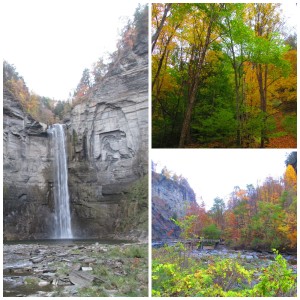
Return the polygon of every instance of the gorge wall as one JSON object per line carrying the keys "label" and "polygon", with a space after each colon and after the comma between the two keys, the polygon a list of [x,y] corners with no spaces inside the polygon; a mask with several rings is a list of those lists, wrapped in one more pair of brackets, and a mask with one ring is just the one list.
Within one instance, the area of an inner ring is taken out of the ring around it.
{"label": "gorge wall", "polygon": [[[138,181],[145,182],[144,178],[148,171],[148,41],[146,34],[139,37],[132,49],[121,54],[110,68],[107,74],[100,83],[96,84],[86,101],[76,105],[64,119],[67,129],[69,186],[73,235],[80,238],[105,237],[116,234],[116,228],[127,230],[127,235],[134,231],[134,236],[147,237],[146,227],[139,231],[132,228],[147,222],[147,216],[140,212],[147,210],[147,184],[141,184],[136,187]],[[8,240],[15,239],[34,239],[51,237],[53,230],[53,197],[52,192],[53,184],[52,157],[46,125],[37,122],[24,112],[20,104],[8,90],[4,89],[4,165],[3,169],[4,191],[4,238]],[[124,219],[135,219],[134,226],[124,225]]]}
{"label": "gorge wall", "polygon": [[158,240],[172,238],[178,238],[180,234],[180,228],[174,224],[171,218],[178,219],[184,216],[188,207],[193,204],[196,204],[196,199],[195,194],[185,178],[178,181],[174,180],[156,172],[152,172],[152,240]]}
{"label": "gorge wall", "polygon": [[[132,182],[146,175],[148,166],[148,66],[147,43],[143,50],[140,46],[138,52],[134,51],[130,52],[119,60],[117,64],[101,83],[94,88],[92,94],[86,102],[76,105],[69,116],[64,120],[68,127],[69,184],[72,203],[72,212],[76,221],[73,225],[73,230],[81,235],[92,235],[96,232],[108,233],[113,231],[116,221],[121,213],[118,208],[121,200],[130,189]],[[84,232],[81,228],[84,223]]]}
{"label": "gorge wall", "polygon": [[52,177],[51,162],[49,154],[49,141],[46,130],[46,126],[37,122],[28,115],[24,111],[20,104],[11,93],[11,92],[4,87],[3,100],[3,181],[4,239],[35,238],[43,238],[47,232],[51,236],[52,230],[53,218],[51,200],[51,191]]}

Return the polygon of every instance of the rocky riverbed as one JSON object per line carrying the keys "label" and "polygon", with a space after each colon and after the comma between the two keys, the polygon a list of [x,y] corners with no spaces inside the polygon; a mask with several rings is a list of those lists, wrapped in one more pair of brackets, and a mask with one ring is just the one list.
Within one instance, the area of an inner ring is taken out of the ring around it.
{"label": "rocky riverbed", "polygon": [[4,278],[3,289],[5,297],[22,296],[40,296],[45,297],[64,296],[68,297],[73,296],[148,296],[148,245],[139,243],[125,243],[113,244],[106,242],[100,242],[68,241],[59,243],[48,242],[34,243],[4,244],[3,248],[4,254]]}
{"label": "rocky riverbed", "polygon": [[[275,258],[275,254],[271,252],[265,251],[243,250],[233,250],[223,245],[219,245],[216,249],[205,250],[200,250],[196,248],[188,250],[188,256],[204,260],[208,260],[208,262],[210,258],[224,258],[238,259],[243,261],[248,264],[256,265],[259,267],[267,267]],[[297,257],[296,253],[282,253],[282,255],[287,261],[289,266],[296,275],[297,272]],[[176,246],[177,241],[170,240],[165,242],[157,241],[152,242],[152,248],[162,248],[165,244],[171,246]]]}
{"label": "rocky riverbed", "polygon": [[[268,267],[275,259],[275,254],[270,252],[264,251],[260,252],[249,250],[233,250],[229,249],[224,246],[219,246],[218,249],[210,250],[194,250],[190,252],[190,256],[198,258],[205,260],[209,263],[210,258],[214,257],[225,258],[238,259],[250,267],[255,268],[259,268]],[[294,254],[287,254],[283,253],[282,255],[287,261],[289,266],[293,271],[293,273],[297,274],[297,256]]]}
{"label": "rocky riverbed", "polygon": [[[156,249],[152,251],[152,255],[157,256],[165,256],[163,254],[159,254],[159,250],[162,250],[163,245],[166,244],[178,249],[178,253],[180,253],[181,259],[184,257],[196,260],[202,265],[206,265],[208,266],[218,261],[225,259],[229,259],[237,261],[241,265],[247,270],[252,270],[254,275],[252,282],[248,285],[251,287],[258,283],[260,275],[262,275],[262,270],[267,267],[271,265],[274,261],[276,256],[273,252],[264,251],[242,250],[233,250],[226,247],[227,246],[220,245],[215,249],[205,250],[201,250],[196,248],[192,249],[188,249],[182,252],[181,245],[177,248],[176,241],[170,240],[166,242],[153,242],[152,245],[153,248],[158,248],[158,253],[155,254]],[[292,274],[297,274],[297,254],[288,253],[283,253],[281,254],[287,262],[287,267],[292,270]],[[166,257],[169,253],[165,253]]]}
{"label": "rocky riverbed", "polygon": [[[253,268],[259,268],[268,267],[275,259],[275,254],[271,252],[263,251],[260,252],[251,250],[232,250],[224,246],[218,246],[218,249],[208,250],[194,250],[190,251],[189,255],[193,257],[201,259],[209,262],[210,258],[224,258],[237,259],[247,265]],[[282,255],[287,261],[289,266],[293,271],[293,273],[297,274],[297,258],[296,254],[290,254],[282,253]]]}

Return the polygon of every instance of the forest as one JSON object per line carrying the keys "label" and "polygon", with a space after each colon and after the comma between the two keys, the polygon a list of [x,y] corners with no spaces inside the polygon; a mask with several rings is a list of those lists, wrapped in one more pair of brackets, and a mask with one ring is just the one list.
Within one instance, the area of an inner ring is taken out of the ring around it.
{"label": "forest", "polygon": [[231,247],[244,249],[247,248],[262,250],[275,248],[283,251],[296,249],[297,245],[297,172],[296,166],[290,163],[297,161],[296,152],[291,152],[286,161],[286,170],[281,179],[275,179],[271,177],[267,177],[261,185],[248,184],[245,190],[236,186],[231,193],[226,206],[224,200],[218,197],[214,199],[214,205],[208,210],[206,210],[204,201],[200,204],[188,208],[186,216],[180,220],[174,220],[182,229],[182,235],[186,238],[197,238],[201,236],[208,238],[221,238],[225,240],[227,245]]}
{"label": "forest", "polygon": [[152,147],[157,148],[172,148],[176,147],[197,148],[296,148],[297,64],[297,34],[286,29],[280,3],[238,4],[203,3],[177,4],[152,4]]}
{"label": "forest", "polygon": [[[268,176],[262,184],[256,186],[249,184],[245,189],[235,186],[226,204],[223,198],[215,198],[213,206],[207,211],[204,202],[187,207],[186,214],[183,218],[172,218],[173,222],[180,227],[181,233],[179,242],[173,246],[166,246],[152,251],[152,264],[153,296],[257,296],[295,296],[296,290],[296,276],[293,272],[291,264],[295,264],[295,261],[287,262],[281,253],[296,253],[297,247],[297,152],[291,152],[285,160],[286,170],[282,177],[277,179]],[[196,252],[189,248],[189,241],[197,241],[198,247],[203,239],[210,240],[221,240],[225,245],[221,249],[206,251],[199,248]],[[170,176],[171,172],[165,167],[161,174],[172,180],[179,180],[180,176],[174,175]],[[262,253],[274,253],[274,257],[267,256]],[[172,229],[167,233],[172,240]]]}

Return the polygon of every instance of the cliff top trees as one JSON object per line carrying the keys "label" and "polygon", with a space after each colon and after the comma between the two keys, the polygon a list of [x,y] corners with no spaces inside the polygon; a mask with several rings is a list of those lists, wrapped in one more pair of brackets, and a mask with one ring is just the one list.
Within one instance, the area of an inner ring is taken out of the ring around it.
{"label": "cliff top trees", "polygon": [[90,70],[87,68],[86,67],[83,71],[82,76],[78,85],[74,93],[75,100],[76,101],[74,102],[83,100],[88,93],[90,89],[92,86],[91,78],[90,77]]}
{"label": "cliff top trees", "polygon": [[33,92],[29,92],[29,90],[22,76],[19,75],[17,71],[15,66],[10,64],[6,61],[3,61],[3,86],[9,90],[20,103],[26,112],[38,121],[43,123],[52,124],[55,120],[54,113],[53,115],[54,101],[51,99],[46,97],[42,97]]}
{"label": "cliff top trees", "polygon": [[[73,106],[88,99],[88,95],[92,92],[92,88],[97,84],[101,83],[105,78],[106,75],[115,71],[120,68],[120,65],[129,65],[134,63],[135,58],[131,53],[133,52],[137,55],[143,55],[147,53],[148,49],[148,5],[139,5],[135,11],[133,20],[128,19],[127,24],[122,29],[118,41],[116,41],[116,51],[105,55],[101,57],[92,65],[91,70],[87,68],[83,70],[81,78],[73,94],[72,104]],[[127,63],[123,62],[127,59]]]}

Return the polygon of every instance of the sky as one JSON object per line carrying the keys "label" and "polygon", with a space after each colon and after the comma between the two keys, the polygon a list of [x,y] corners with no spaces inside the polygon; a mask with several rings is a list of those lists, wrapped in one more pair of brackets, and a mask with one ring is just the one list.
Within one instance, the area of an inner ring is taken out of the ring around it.
{"label": "sky", "polygon": [[290,29],[290,32],[297,32],[297,29],[299,17],[299,5],[296,5],[296,2],[292,1],[285,1],[287,2],[282,2],[281,6],[282,8],[284,17],[286,24],[287,29]]}
{"label": "sky", "polygon": [[39,95],[62,100],[68,99],[70,91],[76,88],[81,78],[84,68],[88,68],[104,54],[116,50],[116,44],[120,31],[126,23],[126,17],[132,17],[139,2],[142,4],[146,2],[133,0],[127,1],[75,0],[5,0],[0,2],[2,13],[1,18],[3,31],[1,35],[2,44],[1,48],[2,58],[15,66],[17,71],[24,79],[28,88]]}
{"label": "sky", "polygon": [[[1,11],[2,31],[1,38],[3,42],[0,50],[3,58],[15,66],[18,72],[24,79],[30,91],[34,92],[42,96],[63,100],[68,98],[70,92],[76,89],[85,68],[90,68],[93,63],[106,53],[114,51],[119,33],[126,21],[125,16],[131,17],[139,3],[147,3],[147,1],[129,0],[125,1],[77,0],[5,0],[1,2]],[[286,1],[283,5],[287,21],[293,27],[296,22],[296,10],[294,1]]]}
{"label": "sky", "polygon": [[239,186],[241,189],[246,188],[247,184],[252,184],[255,186],[264,182],[267,177],[271,176],[275,179],[282,177],[285,171],[285,162],[286,156],[292,151],[288,149],[193,149],[152,149],[151,154],[151,158],[153,162],[158,164],[155,171],[159,173],[164,166],[169,170],[185,177],[196,194],[197,202],[202,197],[206,205],[206,209],[210,209],[213,204],[213,200],[217,197],[223,198],[225,202],[235,186]]}

